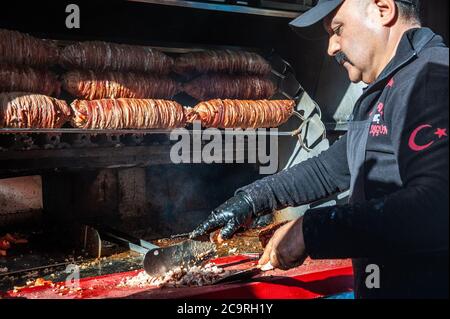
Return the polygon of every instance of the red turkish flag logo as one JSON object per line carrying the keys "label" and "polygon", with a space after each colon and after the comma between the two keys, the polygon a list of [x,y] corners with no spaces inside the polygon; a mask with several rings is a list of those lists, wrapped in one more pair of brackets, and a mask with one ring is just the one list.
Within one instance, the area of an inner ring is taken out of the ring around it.
{"label": "red turkish flag logo", "polygon": [[[417,135],[423,130],[427,128],[432,128],[432,126],[427,124],[423,124],[425,125],[421,125],[414,130],[410,136],[408,145],[412,150],[417,152],[422,151],[428,148],[432,145],[433,145],[435,141],[431,141],[428,143],[424,145],[418,145],[416,142]],[[444,137],[447,137],[447,129],[442,128],[438,128],[434,133],[434,135],[438,136],[439,140],[440,139]]]}

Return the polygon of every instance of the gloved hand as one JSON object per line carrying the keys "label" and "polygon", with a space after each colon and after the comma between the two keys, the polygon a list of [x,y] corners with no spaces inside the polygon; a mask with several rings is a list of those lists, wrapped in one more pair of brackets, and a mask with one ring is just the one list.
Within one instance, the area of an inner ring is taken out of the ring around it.
{"label": "gloved hand", "polygon": [[255,216],[253,210],[253,206],[251,201],[245,193],[241,192],[228,200],[213,211],[208,218],[193,231],[190,235],[191,239],[196,238],[211,232],[219,228],[222,228],[219,237],[219,241],[231,238],[234,233],[241,227],[247,227],[251,224],[252,220]]}

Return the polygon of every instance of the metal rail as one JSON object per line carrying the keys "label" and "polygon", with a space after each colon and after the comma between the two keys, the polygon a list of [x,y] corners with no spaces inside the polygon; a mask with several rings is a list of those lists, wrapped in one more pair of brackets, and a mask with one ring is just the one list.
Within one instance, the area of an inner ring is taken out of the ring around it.
{"label": "metal rail", "polygon": [[[0,134],[72,134],[95,135],[99,134],[122,135],[134,134],[139,135],[169,135],[173,133],[177,135],[184,134],[201,134],[206,130],[172,129],[174,130],[160,129],[145,129],[141,130],[135,129],[111,130],[93,129],[74,129],[70,128],[52,129],[34,129],[6,128],[4,129],[0,129]],[[265,132],[260,129],[256,130],[239,130],[233,129],[232,134],[237,136],[244,135],[250,136],[251,135],[283,136],[294,136],[293,132],[283,132],[273,131],[273,129],[267,129]],[[220,130],[225,134],[226,130]]]}
{"label": "metal rail", "polygon": [[[242,5],[232,5],[220,3],[200,2],[193,1],[171,0],[127,0],[133,2],[147,3],[152,4],[173,6],[197,9],[215,11],[228,12],[233,13],[248,14],[264,16],[278,17],[283,18],[295,18],[299,16],[300,12],[270,9],[250,7]],[[305,6],[301,6],[306,10],[308,8]]]}

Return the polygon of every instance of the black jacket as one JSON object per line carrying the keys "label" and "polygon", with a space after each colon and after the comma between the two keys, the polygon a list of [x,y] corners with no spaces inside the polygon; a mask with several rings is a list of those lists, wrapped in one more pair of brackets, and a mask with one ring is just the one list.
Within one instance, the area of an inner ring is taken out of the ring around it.
{"label": "black jacket", "polygon": [[[448,241],[449,229],[448,174],[449,52],[441,37],[426,28],[408,30],[402,38],[395,56],[376,81],[366,88],[363,94],[356,104],[347,134],[318,156],[277,174],[258,181],[239,190],[246,192],[253,202],[255,213],[292,206],[299,206],[347,189],[351,190],[349,205],[320,208],[305,213],[303,230],[307,252],[314,259],[353,258],[356,298],[399,298],[448,297]],[[369,289],[366,285],[366,280],[371,272],[366,266],[376,264],[380,270],[380,288]]]}

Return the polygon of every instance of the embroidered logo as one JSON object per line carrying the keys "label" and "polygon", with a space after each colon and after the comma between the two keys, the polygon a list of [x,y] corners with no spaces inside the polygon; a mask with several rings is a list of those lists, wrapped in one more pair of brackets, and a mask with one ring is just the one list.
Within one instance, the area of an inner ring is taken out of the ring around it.
{"label": "embroidered logo", "polygon": [[380,102],[377,106],[376,109],[375,113],[373,116],[372,124],[370,128],[369,134],[374,137],[377,137],[381,135],[388,135],[388,127],[384,124],[382,124],[382,121],[384,121],[384,104]]}
{"label": "embroidered logo", "polygon": [[437,128],[437,130],[433,133],[438,137],[426,144],[421,145],[417,144],[416,140],[419,133],[423,130],[428,128],[432,128],[432,126],[427,124],[423,124],[425,125],[421,125],[414,130],[410,136],[408,144],[411,150],[415,151],[417,152],[422,151],[428,148],[435,143],[436,139],[440,140],[441,139],[448,136],[447,133],[447,129],[445,128]]}

